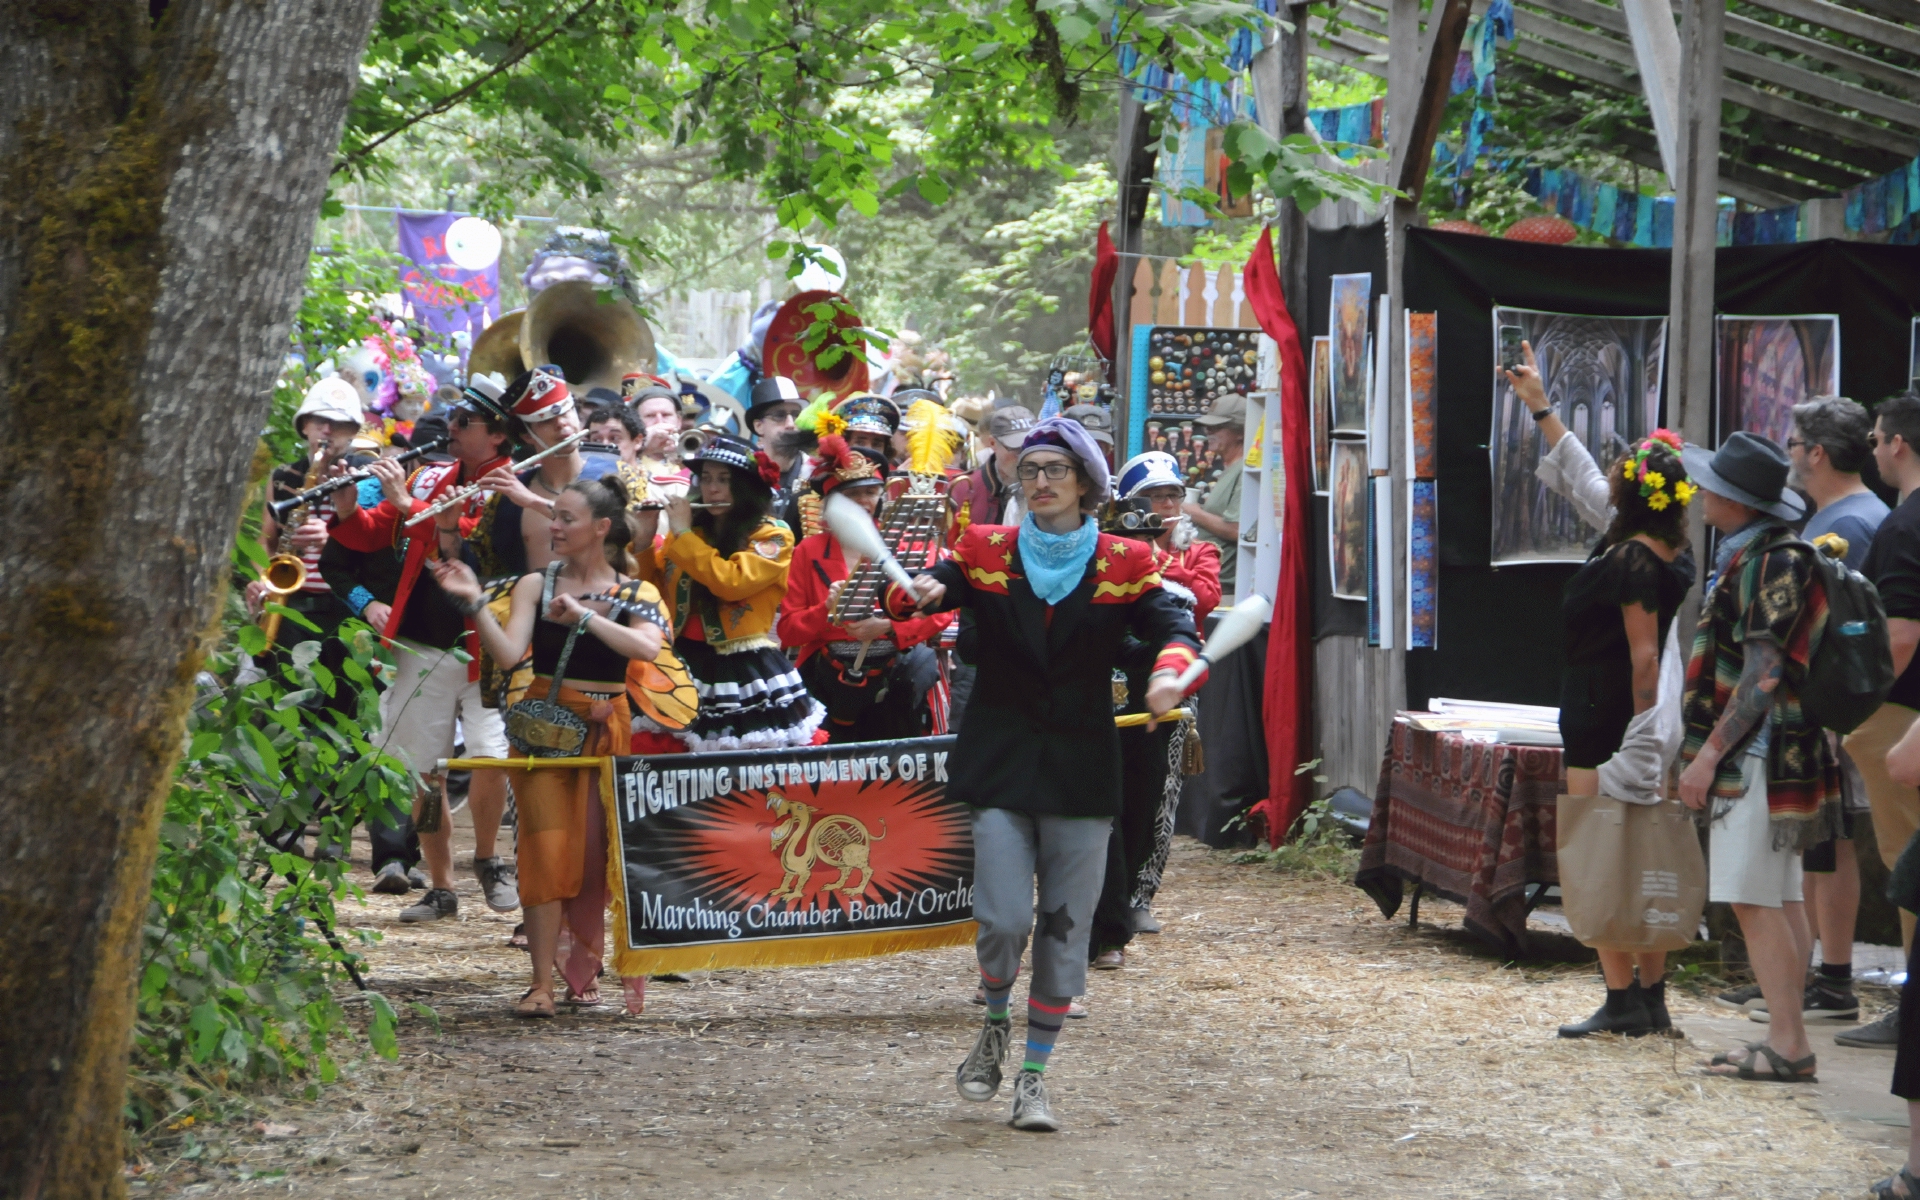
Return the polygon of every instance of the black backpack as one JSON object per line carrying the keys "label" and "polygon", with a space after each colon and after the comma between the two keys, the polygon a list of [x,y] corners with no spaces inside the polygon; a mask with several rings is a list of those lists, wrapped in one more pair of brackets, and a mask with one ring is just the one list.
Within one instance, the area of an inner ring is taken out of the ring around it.
{"label": "black backpack", "polygon": [[1843,735],[1853,732],[1880,707],[1895,681],[1887,618],[1875,584],[1840,560],[1799,539],[1780,544],[1803,548],[1813,556],[1815,575],[1825,589],[1829,609],[1825,632],[1811,650],[1805,679],[1798,693],[1804,714],[1818,726]]}

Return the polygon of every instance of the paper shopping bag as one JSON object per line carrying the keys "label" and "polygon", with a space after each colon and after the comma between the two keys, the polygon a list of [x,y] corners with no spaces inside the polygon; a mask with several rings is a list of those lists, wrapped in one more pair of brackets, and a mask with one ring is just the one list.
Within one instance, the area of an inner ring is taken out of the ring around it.
{"label": "paper shopping bag", "polygon": [[1575,937],[1586,946],[1635,951],[1672,951],[1693,942],[1706,901],[1706,866],[1693,821],[1684,806],[1674,799],[1651,805],[1627,803],[1604,796],[1561,796],[1557,806],[1557,855],[1563,910]]}

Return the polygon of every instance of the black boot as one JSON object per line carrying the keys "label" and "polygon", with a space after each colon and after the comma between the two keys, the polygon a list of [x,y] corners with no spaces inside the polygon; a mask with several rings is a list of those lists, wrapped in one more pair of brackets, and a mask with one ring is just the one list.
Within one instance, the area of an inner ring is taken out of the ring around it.
{"label": "black boot", "polygon": [[1679,1036],[1675,1033],[1665,1002],[1665,977],[1649,986],[1637,982],[1633,985],[1634,989],[1640,992],[1649,1016],[1652,1031],[1662,1036]]}
{"label": "black boot", "polygon": [[1594,1015],[1584,1022],[1560,1026],[1559,1033],[1560,1038],[1582,1038],[1593,1034],[1612,1033],[1633,1037],[1647,1035],[1653,1029],[1647,1008],[1637,985],[1622,989],[1608,989],[1605,1003]]}

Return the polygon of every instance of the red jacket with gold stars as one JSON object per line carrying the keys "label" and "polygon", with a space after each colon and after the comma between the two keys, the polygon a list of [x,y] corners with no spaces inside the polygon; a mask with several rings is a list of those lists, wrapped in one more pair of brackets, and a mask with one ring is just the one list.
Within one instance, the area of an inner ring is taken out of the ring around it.
{"label": "red jacket with gold stars", "polygon": [[[1190,614],[1164,589],[1148,546],[1102,534],[1078,586],[1056,605],[1046,605],[1028,584],[1019,554],[1017,526],[972,525],[963,534],[951,557],[929,570],[947,589],[936,610],[972,608],[978,630],[977,675],[952,758],[948,795],[974,807],[1011,809],[1035,814],[1098,818],[1118,815],[1121,790],[1120,744],[1112,713],[1112,676],[1126,633],[1161,649],[1156,666],[1182,670],[1197,655],[1198,643]],[[909,615],[913,601],[894,587],[886,598],[894,617]]]}

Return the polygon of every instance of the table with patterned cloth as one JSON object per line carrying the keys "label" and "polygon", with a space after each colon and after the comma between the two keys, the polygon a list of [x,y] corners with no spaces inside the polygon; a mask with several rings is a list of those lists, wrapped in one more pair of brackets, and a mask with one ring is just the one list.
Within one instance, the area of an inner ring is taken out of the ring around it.
{"label": "table with patterned cloth", "polygon": [[1417,730],[1402,715],[1393,724],[1355,882],[1373,898],[1388,918],[1399,910],[1405,882],[1465,905],[1464,927],[1509,955],[1527,951],[1528,885],[1557,885],[1555,802],[1565,788],[1561,748],[1480,742],[1455,733]]}

